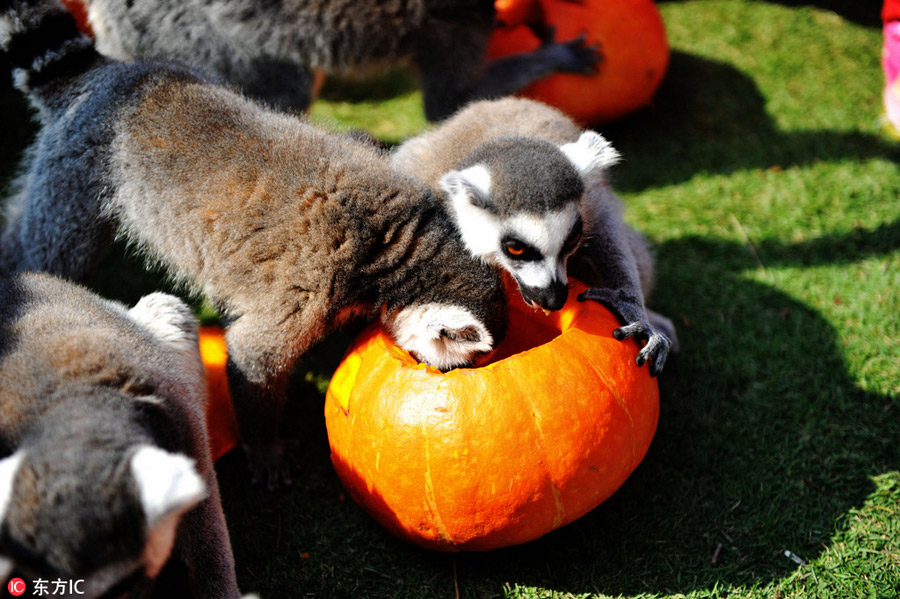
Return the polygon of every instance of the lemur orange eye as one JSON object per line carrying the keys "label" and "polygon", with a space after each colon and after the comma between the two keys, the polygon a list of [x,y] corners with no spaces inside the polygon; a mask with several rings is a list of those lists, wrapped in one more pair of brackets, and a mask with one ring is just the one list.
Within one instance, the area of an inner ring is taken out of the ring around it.
{"label": "lemur orange eye", "polygon": [[508,258],[518,261],[529,261],[540,260],[540,253],[526,243],[514,238],[508,238],[502,241],[502,247],[505,254]]}

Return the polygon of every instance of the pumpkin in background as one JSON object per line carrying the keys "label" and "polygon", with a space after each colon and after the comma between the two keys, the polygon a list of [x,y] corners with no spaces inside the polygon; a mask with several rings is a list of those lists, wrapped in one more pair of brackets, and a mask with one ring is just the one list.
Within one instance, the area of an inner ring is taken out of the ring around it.
{"label": "pumpkin in background", "polygon": [[201,326],[199,336],[201,359],[205,368],[208,391],[206,411],[206,417],[211,456],[214,461],[235,447],[239,438],[229,391],[226,371],[227,357],[227,349],[222,328],[217,326]]}
{"label": "pumpkin in background", "polygon": [[496,0],[497,16],[500,23],[493,33],[488,50],[489,59],[538,49],[541,42],[524,23],[537,18],[554,27],[557,41],[568,41],[585,32],[588,45],[598,44],[602,59],[594,76],[560,73],[540,80],[524,88],[520,94],[558,108],[586,126],[618,118],[649,103],[662,80],[668,64],[669,52],[663,21],[653,0],[581,0],[577,3],[570,0]]}
{"label": "pumpkin in background", "polygon": [[586,288],[574,281],[564,309],[545,315],[523,304],[517,290],[511,291],[510,333],[488,365],[443,373],[421,364],[394,344],[382,328],[374,324],[358,337],[332,378],[326,397],[325,415],[334,466],[348,493],[373,517],[397,536],[422,547],[446,551],[487,550],[527,542],[578,518],[605,500],[622,484],[643,458],[655,432],[658,414],[658,387],[646,369],[634,365],[639,346],[632,340],[616,341],[611,334],[620,324],[605,308],[594,302],[578,302],[574,297]]}

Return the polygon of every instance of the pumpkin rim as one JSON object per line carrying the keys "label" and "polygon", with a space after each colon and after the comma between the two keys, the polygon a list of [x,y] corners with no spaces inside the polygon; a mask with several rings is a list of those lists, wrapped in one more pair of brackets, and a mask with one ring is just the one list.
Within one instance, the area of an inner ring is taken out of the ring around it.
{"label": "pumpkin rim", "polygon": [[[397,345],[379,322],[373,323],[355,339],[339,363],[350,371],[343,373],[339,367],[333,375],[326,394],[333,394],[336,402],[345,413],[349,413],[351,396],[358,374],[360,364],[346,365],[348,359],[362,360],[357,354],[360,347],[373,343],[378,344],[385,361],[402,371],[421,371],[416,375],[423,382],[437,386],[455,378],[472,376],[476,373],[496,370],[515,369],[514,361],[536,353],[555,352],[568,337],[586,332],[578,326],[585,316],[587,301],[568,302],[559,310],[545,314],[525,304],[517,289],[509,292],[515,296],[510,302],[510,311],[520,311],[529,322],[545,319],[543,325],[555,332],[551,339],[480,366],[455,368],[445,372],[417,360],[407,351]],[[589,287],[571,276],[569,282],[569,294],[580,294]],[[496,352],[502,347],[502,343],[491,352]],[[341,377],[335,382],[335,375]]]}

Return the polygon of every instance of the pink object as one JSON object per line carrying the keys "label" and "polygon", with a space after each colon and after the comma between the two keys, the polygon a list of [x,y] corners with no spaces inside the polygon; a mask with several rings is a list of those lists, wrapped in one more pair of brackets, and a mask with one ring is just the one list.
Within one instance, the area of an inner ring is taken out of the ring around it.
{"label": "pink object", "polygon": [[889,21],[884,24],[883,33],[883,40],[882,65],[885,76],[885,86],[883,94],[883,99],[888,121],[900,133],[900,79],[898,75],[900,71],[900,21]]}

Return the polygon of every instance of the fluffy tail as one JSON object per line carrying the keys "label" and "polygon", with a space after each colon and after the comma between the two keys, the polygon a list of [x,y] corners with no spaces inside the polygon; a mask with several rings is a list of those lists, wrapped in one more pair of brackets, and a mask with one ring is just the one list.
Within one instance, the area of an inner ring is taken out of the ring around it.
{"label": "fluffy tail", "polygon": [[92,40],[79,31],[74,19],[58,0],[0,0],[0,49],[12,65],[15,85],[33,101],[39,109],[47,109],[53,102],[53,97],[59,97],[60,87],[65,87],[76,76],[92,66],[99,57],[93,46]]}

